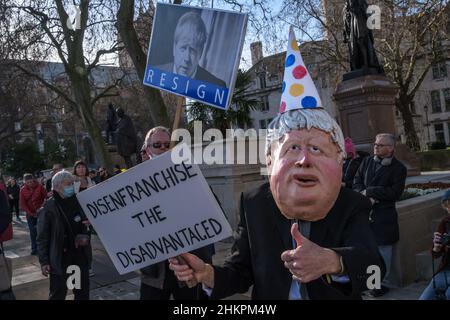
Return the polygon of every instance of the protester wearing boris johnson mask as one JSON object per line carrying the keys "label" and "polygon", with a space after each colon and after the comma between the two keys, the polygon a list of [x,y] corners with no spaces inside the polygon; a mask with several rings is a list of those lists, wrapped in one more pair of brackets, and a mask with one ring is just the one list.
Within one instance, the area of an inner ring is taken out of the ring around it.
{"label": "protester wearing boris johnson mask", "polygon": [[238,293],[246,292],[253,284],[252,299],[361,299],[361,292],[367,290],[368,266],[375,265],[380,268],[380,273],[384,274],[384,267],[368,222],[368,216],[371,204],[365,197],[347,188],[341,187],[342,165],[345,156],[343,134],[337,123],[323,108],[318,94],[302,60],[292,31],[287,56],[280,113],[270,124],[267,132],[266,155],[269,177],[269,181],[256,189],[242,193],[240,203],[240,220],[231,254],[222,266],[210,265],[191,254],[182,254],[187,264],[180,264],[178,259],[170,259],[170,266],[180,281],[193,281],[202,283],[202,287],[212,299],[219,299]]}
{"label": "protester wearing boris johnson mask", "polygon": [[89,300],[89,284],[88,247],[90,240],[90,236],[87,219],[78,202],[75,192],[74,186],[75,178],[70,172],[63,170],[54,175],[52,179],[52,184],[53,196],[45,203],[38,216],[38,234],[37,238],[39,261],[41,265],[42,275],[50,277],[49,300],[64,300],[67,293],[67,279],[73,272],[67,272],[69,266],[75,265],[79,267],[81,272],[81,287],[73,290],[75,300]]}

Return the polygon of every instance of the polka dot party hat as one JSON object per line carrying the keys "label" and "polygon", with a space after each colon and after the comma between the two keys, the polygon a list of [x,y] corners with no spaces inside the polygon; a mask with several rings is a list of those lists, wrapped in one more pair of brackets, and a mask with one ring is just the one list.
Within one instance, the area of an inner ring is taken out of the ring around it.
{"label": "polka dot party hat", "polygon": [[279,112],[282,113],[286,111],[297,109],[301,109],[322,108],[321,100],[313,81],[305,65],[301,55],[293,29],[290,27],[288,47],[286,53],[285,68],[282,86],[282,94],[280,108]]}

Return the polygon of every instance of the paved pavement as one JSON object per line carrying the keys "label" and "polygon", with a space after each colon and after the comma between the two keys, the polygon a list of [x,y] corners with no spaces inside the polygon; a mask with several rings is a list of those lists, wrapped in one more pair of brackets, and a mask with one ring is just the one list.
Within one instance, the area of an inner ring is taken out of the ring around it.
{"label": "paved pavement", "polygon": [[[13,259],[13,290],[18,300],[46,300],[48,296],[48,290],[49,284],[48,279],[42,276],[37,257],[29,255],[30,251],[30,246],[28,230],[26,223],[14,221],[14,239],[5,243],[5,247],[6,255]],[[93,255],[94,259],[93,266],[95,275],[90,278],[91,291],[90,295],[92,300],[132,300],[139,299],[139,287],[140,283],[139,276],[136,272],[121,276],[117,272],[98,238],[93,235]],[[427,284],[426,282],[419,282],[411,285],[405,288],[394,288],[387,295],[377,300],[413,300],[418,298]],[[220,242],[216,244],[216,254],[214,257],[214,263],[219,264],[223,262],[229,251],[231,246],[231,241],[226,242]],[[226,299],[243,300],[250,300],[250,289],[248,293],[235,295]],[[73,295],[69,292],[67,299],[73,299]],[[365,299],[370,300],[374,298],[365,297]]]}

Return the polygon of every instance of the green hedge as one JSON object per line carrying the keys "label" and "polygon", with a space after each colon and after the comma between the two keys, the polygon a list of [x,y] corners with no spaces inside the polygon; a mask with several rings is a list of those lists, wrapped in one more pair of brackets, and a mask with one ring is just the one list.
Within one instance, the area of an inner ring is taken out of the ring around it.
{"label": "green hedge", "polygon": [[419,152],[416,154],[420,157],[421,163],[421,167],[422,171],[443,170],[450,170],[450,148],[445,150],[432,150],[423,152]]}

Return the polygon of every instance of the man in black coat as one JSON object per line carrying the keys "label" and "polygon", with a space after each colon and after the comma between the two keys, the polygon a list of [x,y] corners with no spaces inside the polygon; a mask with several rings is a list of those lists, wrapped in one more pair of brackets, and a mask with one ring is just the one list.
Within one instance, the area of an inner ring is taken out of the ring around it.
{"label": "man in black coat", "polygon": [[368,289],[368,266],[378,266],[379,278],[384,274],[384,267],[368,223],[369,200],[351,190],[341,187],[343,159],[345,155],[342,131],[334,120],[325,110],[317,108],[292,110],[278,115],[270,124],[267,135],[266,158],[270,177],[269,182],[254,190],[242,193],[240,207],[240,219],[231,255],[222,266],[211,266],[190,253],[182,255],[188,264],[180,264],[177,259],[170,259],[170,266],[180,281],[194,281],[201,282],[206,292],[213,298],[217,299],[247,291],[253,284],[252,299],[361,299],[361,291]]}
{"label": "man in black coat", "polygon": [[[57,173],[52,179],[53,196],[45,202],[38,215],[37,234],[37,240],[39,260],[41,266],[42,274],[50,277],[49,300],[64,300],[68,290],[67,281],[69,276],[79,274],[79,279],[75,279],[75,286],[73,290],[75,300],[89,300],[89,284],[88,247],[90,236],[87,219],[77,200],[73,184],[74,178],[70,172],[64,170]],[[79,267],[79,273],[74,273],[73,266]]]}
{"label": "man in black coat", "polygon": [[[370,216],[371,228],[375,236],[379,250],[385,262],[387,270],[386,275],[388,275],[391,267],[392,253],[393,246],[399,239],[399,233],[398,216],[395,205],[395,202],[399,200],[404,190],[407,173],[406,167],[394,157],[395,145],[395,137],[391,134],[377,134],[374,146],[374,156],[365,158],[359,168],[354,180],[353,185],[354,190],[361,193],[370,199],[373,205]],[[370,293],[374,296],[380,296],[385,294],[388,290],[387,286],[382,286],[381,289],[375,289]]]}

